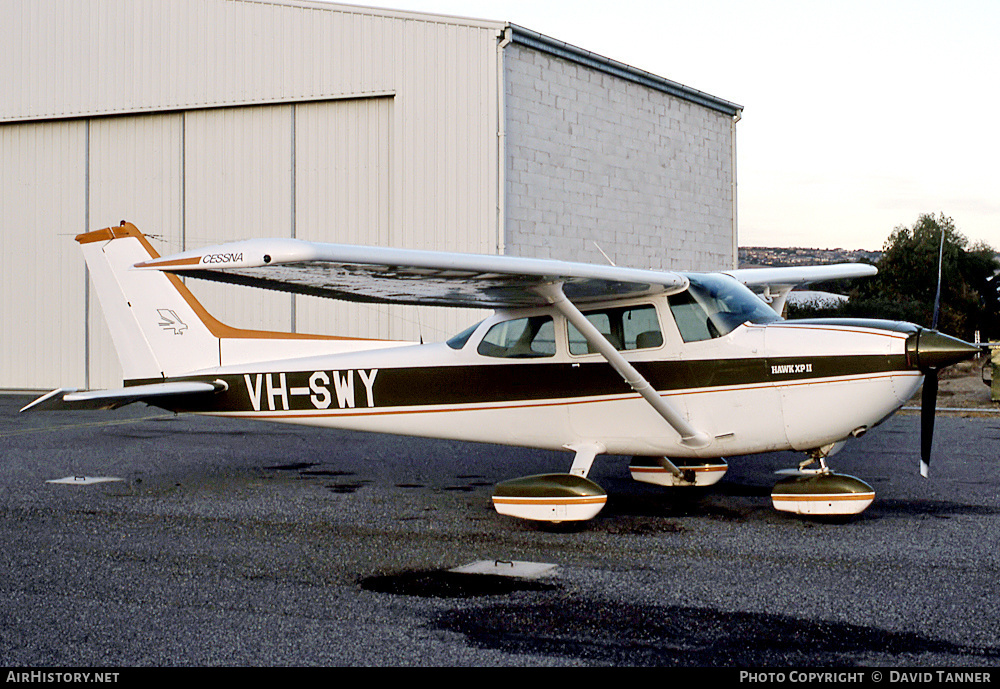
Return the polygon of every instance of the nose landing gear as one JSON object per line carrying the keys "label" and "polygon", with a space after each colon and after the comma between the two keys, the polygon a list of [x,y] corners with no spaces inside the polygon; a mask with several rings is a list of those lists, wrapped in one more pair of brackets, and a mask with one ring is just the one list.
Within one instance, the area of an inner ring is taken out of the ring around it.
{"label": "nose landing gear", "polygon": [[[827,466],[826,457],[831,453],[818,450],[811,454],[810,458],[800,464],[798,470],[792,470],[793,475],[779,481],[774,487],[771,494],[773,506],[776,510],[811,516],[846,516],[860,514],[874,501],[875,491],[869,484],[853,476],[835,473]],[[806,468],[818,462],[818,468]]]}

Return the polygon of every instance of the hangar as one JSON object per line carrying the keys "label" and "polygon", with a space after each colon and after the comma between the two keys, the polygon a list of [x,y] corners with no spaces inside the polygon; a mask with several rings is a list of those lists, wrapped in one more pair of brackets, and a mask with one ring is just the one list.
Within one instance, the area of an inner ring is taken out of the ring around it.
{"label": "hangar", "polygon": [[[0,63],[0,229],[0,320],[5,338],[0,360],[0,390],[119,386],[122,372],[73,236],[127,219],[155,238],[161,254],[238,239],[268,237],[603,262],[600,249],[619,264],[653,268],[719,269],[736,262],[736,128],[741,106],[510,23],[292,0],[41,0],[0,5],[0,34],[7,49]],[[233,326],[397,339],[442,339],[467,326],[479,315],[461,310],[359,305],[194,282],[190,285],[209,311]]]}

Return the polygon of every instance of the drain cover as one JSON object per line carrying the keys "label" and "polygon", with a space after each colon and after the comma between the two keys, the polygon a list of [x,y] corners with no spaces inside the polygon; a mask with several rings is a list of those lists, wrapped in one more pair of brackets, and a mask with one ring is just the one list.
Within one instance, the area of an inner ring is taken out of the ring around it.
{"label": "drain cover", "polygon": [[521,561],[493,560],[481,560],[448,570],[452,572],[462,574],[483,574],[534,579],[554,573],[556,566],[555,564]]}
{"label": "drain cover", "polygon": [[101,477],[79,476],[69,476],[62,478],[45,481],[47,483],[73,485],[89,485],[98,483],[109,482],[122,481],[123,479],[115,477]]}

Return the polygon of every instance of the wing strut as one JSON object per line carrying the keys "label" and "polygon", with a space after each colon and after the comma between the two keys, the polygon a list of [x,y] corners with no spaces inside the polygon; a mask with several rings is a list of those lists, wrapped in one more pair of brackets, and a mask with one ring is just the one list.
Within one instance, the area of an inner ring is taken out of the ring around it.
{"label": "wing strut", "polygon": [[588,343],[604,357],[632,389],[640,394],[654,409],[681,437],[681,443],[688,447],[698,449],[706,447],[711,443],[711,439],[707,434],[692,427],[670,402],[660,395],[651,385],[622,355],[579,310],[563,293],[562,283],[551,283],[534,288],[541,294],[584,336]]}

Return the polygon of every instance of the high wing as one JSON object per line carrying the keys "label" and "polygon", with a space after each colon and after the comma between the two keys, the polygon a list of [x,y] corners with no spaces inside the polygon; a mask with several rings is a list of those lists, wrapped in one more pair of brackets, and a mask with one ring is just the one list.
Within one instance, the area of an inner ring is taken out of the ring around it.
{"label": "high wing", "polygon": [[815,266],[771,267],[723,271],[759,294],[779,315],[782,311],[788,294],[794,287],[812,283],[840,279],[867,277],[877,274],[877,268],[873,265],[861,263],[843,263]]}
{"label": "high wing", "polygon": [[687,278],[677,272],[644,270],[552,260],[319,243],[290,239],[258,239],[220,245],[153,259],[136,264],[138,270],[154,269],[204,279],[352,301],[483,308],[503,308],[541,306],[549,302],[537,289],[547,284],[561,283],[567,297],[577,303],[648,294],[680,292],[688,286]]}
{"label": "high wing", "polygon": [[723,271],[747,286],[752,287],[763,285],[779,285],[794,286],[837,279],[867,277],[877,274],[877,268],[873,265],[861,263],[842,263],[837,264],[810,266],[775,267],[752,268]]}

